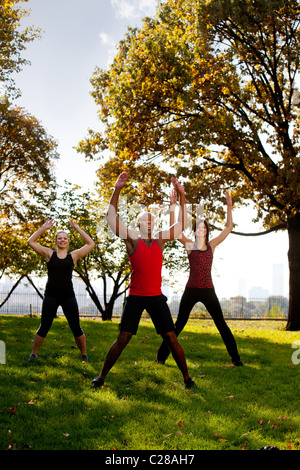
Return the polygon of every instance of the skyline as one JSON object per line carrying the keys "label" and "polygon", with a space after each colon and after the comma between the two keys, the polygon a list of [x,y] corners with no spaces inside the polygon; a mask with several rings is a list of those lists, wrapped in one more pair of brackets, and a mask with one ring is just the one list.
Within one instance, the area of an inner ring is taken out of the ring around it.
{"label": "skyline", "polygon": [[[48,133],[58,140],[60,159],[56,166],[57,183],[62,184],[65,179],[86,188],[92,188],[96,178],[95,173],[100,161],[86,162],[83,156],[78,154],[73,147],[87,135],[88,128],[99,130],[101,126],[97,114],[97,108],[90,94],[91,86],[89,81],[96,66],[106,68],[113,58],[117,43],[123,38],[128,26],[140,26],[143,16],[154,14],[156,1],[152,0],[87,0],[84,5],[78,0],[29,0],[24,7],[32,10],[30,15],[21,25],[31,25],[42,28],[44,32],[41,39],[30,43],[23,55],[31,61],[31,65],[24,67],[23,71],[15,75],[16,86],[21,89],[22,95],[14,104],[21,106],[41,121]],[[255,237],[244,237],[232,234],[216,249],[212,274],[217,294],[221,297],[236,296],[240,279],[246,279],[248,285],[257,286],[272,291],[272,264],[284,264],[284,292],[288,292],[288,237],[286,231]],[[233,220],[237,225],[234,229],[243,232],[263,232],[261,224],[251,222],[255,215],[252,209],[233,209]]]}
{"label": "skyline", "polygon": [[[247,286],[247,283],[245,279],[239,279],[239,285],[236,293],[233,297],[227,296],[228,299],[236,297],[243,297],[248,301],[255,300],[262,301],[270,297],[283,297],[288,298],[288,292],[283,292],[281,285],[278,289],[274,280],[274,267],[283,269],[285,265],[272,265],[273,275],[273,284],[272,289],[270,292],[260,286]],[[73,279],[75,291],[79,294],[88,296],[84,282],[79,277],[75,275]],[[7,276],[0,279],[0,293],[7,294],[14,284],[14,282]],[[29,290],[34,294],[34,289],[26,279],[21,281],[18,287],[15,291],[16,295],[26,292]],[[167,283],[163,283],[163,292],[171,298],[181,296],[182,290],[174,291]],[[33,279],[38,289],[43,292],[47,279],[46,274],[45,276]],[[94,281],[93,286],[96,292],[101,293],[101,284],[102,282],[99,278],[98,282]],[[112,289],[112,283],[110,277],[107,280],[107,291],[110,296]],[[225,301],[226,297],[219,297]],[[283,276],[283,270],[280,275]]]}

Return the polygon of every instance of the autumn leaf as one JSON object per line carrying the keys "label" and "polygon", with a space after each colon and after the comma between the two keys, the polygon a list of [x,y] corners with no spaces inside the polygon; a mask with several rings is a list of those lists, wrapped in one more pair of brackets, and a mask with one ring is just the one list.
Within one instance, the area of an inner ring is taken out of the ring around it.
{"label": "autumn leaf", "polygon": [[11,441],[9,441],[7,448],[7,450],[11,450],[16,448],[16,444]]}
{"label": "autumn leaf", "polygon": [[9,408],[8,411],[10,415],[12,415],[16,414],[16,405],[14,405],[14,407]]}
{"label": "autumn leaf", "polygon": [[220,442],[223,444],[225,444],[225,442],[228,442],[227,439],[220,438]]}

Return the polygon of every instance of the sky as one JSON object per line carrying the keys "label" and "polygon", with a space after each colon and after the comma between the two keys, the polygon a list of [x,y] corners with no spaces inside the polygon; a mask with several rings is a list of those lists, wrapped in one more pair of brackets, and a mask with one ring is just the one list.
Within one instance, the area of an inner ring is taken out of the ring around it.
{"label": "sky", "polygon": [[[73,147],[87,135],[87,129],[100,130],[100,122],[97,116],[97,108],[90,94],[91,90],[90,79],[96,66],[107,69],[116,51],[116,46],[126,33],[127,27],[141,26],[142,17],[154,15],[157,0],[79,0],[29,0],[24,6],[32,11],[29,18],[23,21],[22,25],[33,25],[43,30],[42,38],[29,44],[23,56],[31,61],[31,65],[24,67],[22,72],[15,75],[16,83],[23,95],[15,101],[16,105],[24,107],[28,112],[40,120],[47,132],[57,140],[60,159],[56,167],[57,182],[62,184],[64,180],[92,189],[99,162],[86,162],[83,156],[77,153]],[[250,288],[258,286],[274,294],[280,292],[273,292],[273,265],[282,265],[283,277],[283,295],[288,294],[288,236],[286,231],[255,237],[243,237],[232,234],[216,249],[214,258],[213,277],[217,294],[222,298],[243,294],[248,298]],[[247,232],[261,232],[264,228],[252,222],[253,213],[247,209],[235,209],[233,213],[233,219],[236,224],[235,230]]]}

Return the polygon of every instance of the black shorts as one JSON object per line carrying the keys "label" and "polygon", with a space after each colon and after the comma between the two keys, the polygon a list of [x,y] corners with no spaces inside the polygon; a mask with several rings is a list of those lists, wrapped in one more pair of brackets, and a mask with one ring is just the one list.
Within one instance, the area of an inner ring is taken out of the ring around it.
{"label": "black shorts", "polygon": [[146,310],[150,316],[158,334],[163,334],[174,330],[174,322],[173,322],[170,310],[167,304],[167,297],[162,294],[155,296],[142,296],[130,295],[126,298],[121,319],[120,330],[136,334],[141,316],[144,310]]}

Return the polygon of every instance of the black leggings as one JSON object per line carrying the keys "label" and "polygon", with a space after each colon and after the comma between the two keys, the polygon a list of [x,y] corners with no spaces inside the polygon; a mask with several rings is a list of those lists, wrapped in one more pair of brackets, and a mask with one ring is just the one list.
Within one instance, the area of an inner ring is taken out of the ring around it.
{"label": "black leggings", "polygon": [[[175,331],[177,336],[180,334],[187,322],[191,311],[197,302],[202,302],[211,316],[217,328],[220,333],[229,354],[233,361],[238,361],[240,359],[235,340],[231,331],[225,321],[220,304],[215,292],[214,288],[194,288],[186,287],[180,302],[179,311],[177,319],[175,323]],[[168,358],[170,351],[166,343],[164,341],[160,347],[157,354],[157,361],[164,362]]]}
{"label": "black leggings", "polygon": [[56,315],[57,310],[59,306],[61,306],[74,336],[74,337],[78,337],[82,335],[83,331],[80,326],[79,317],[79,313],[77,301],[75,297],[63,298],[62,299],[46,296],[43,301],[42,308],[41,323],[39,328],[36,333],[42,337],[46,337],[49,330]]}

